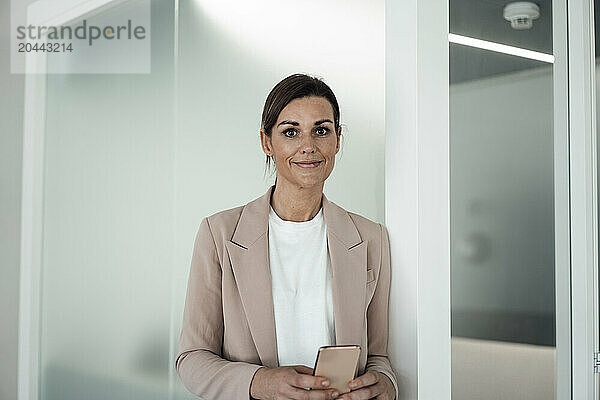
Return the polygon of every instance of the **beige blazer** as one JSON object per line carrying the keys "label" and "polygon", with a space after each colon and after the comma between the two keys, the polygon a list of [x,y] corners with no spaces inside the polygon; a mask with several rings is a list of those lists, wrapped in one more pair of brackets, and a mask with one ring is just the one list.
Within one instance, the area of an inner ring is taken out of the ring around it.
{"label": "beige blazer", "polygon": [[[278,362],[268,248],[268,218],[272,185],[265,194],[245,205],[219,212],[203,219],[195,239],[184,310],[179,353],[175,362],[175,368],[183,383],[191,392],[207,400],[227,400],[250,399],[249,390],[254,373],[262,366],[279,367]],[[397,382],[387,354],[388,329],[388,305],[390,281],[390,255],[388,233],[384,226],[354,213],[348,212],[331,201],[323,193],[322,204],[333,276],[332,287],[336,344],[359,344],[361,348],[359,363],[359,376],[367,370],[377,370],[389,376],[397,389]]]}

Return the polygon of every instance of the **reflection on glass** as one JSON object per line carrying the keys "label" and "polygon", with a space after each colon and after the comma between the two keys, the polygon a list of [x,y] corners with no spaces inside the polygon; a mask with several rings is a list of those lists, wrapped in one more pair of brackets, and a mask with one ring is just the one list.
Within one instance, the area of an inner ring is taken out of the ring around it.
{"label": "reflection on glass", "polygon": [[[454,43],[450,43],[451,278],[452,301],[452,398],[459,400],[482,399],[505,398],[554,399],[555,327],[553,141],[553,76],[552,63]],[[450,31],[456,34],[531,50],[546,55],[552,55],[552,5],[550,1],[537,2],[539,17],[533,20],[531,29],[515,30],[503,16],[503,7],[510,2],[450,0]]]}

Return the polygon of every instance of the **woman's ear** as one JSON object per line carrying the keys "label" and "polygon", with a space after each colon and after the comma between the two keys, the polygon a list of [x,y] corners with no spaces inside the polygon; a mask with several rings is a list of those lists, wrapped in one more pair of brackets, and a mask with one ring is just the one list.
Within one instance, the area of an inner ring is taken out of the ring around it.
{"label": "woman's ear", "polygon": [[260,139],[261,143],[261,146],[263,150],[266,155],[271,156],[273,155],[271,140],[270,136],[267,135],[265,130],[262,127],[259,132]]}

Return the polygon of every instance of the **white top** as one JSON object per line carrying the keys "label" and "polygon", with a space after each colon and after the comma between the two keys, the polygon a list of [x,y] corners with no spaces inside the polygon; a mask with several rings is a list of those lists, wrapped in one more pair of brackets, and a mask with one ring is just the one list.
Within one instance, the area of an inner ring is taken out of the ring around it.
{"label": "white top", "polygon": [[331,287],[332,277],[330,258],[327,243],[327,232],[322,209],[311,220],[303,222],[286,221],[280,218],[270,206],[269,221],[269,259],[270,265],[278,357],[280,366],[301,364],[313,368],[318,349],[321,345],[335,345],[334,318]]}

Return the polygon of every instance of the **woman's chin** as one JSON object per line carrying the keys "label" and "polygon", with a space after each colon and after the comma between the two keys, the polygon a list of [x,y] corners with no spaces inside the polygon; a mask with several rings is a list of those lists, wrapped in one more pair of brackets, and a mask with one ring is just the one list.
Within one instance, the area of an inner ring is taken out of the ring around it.
{"label": "woman's chin", "polygon": [[309,188],[323,184],[323,180],[318,177],[307,179],[307,177],[305,177],[299,178],[295,180],[299,187],[305,188]]}

